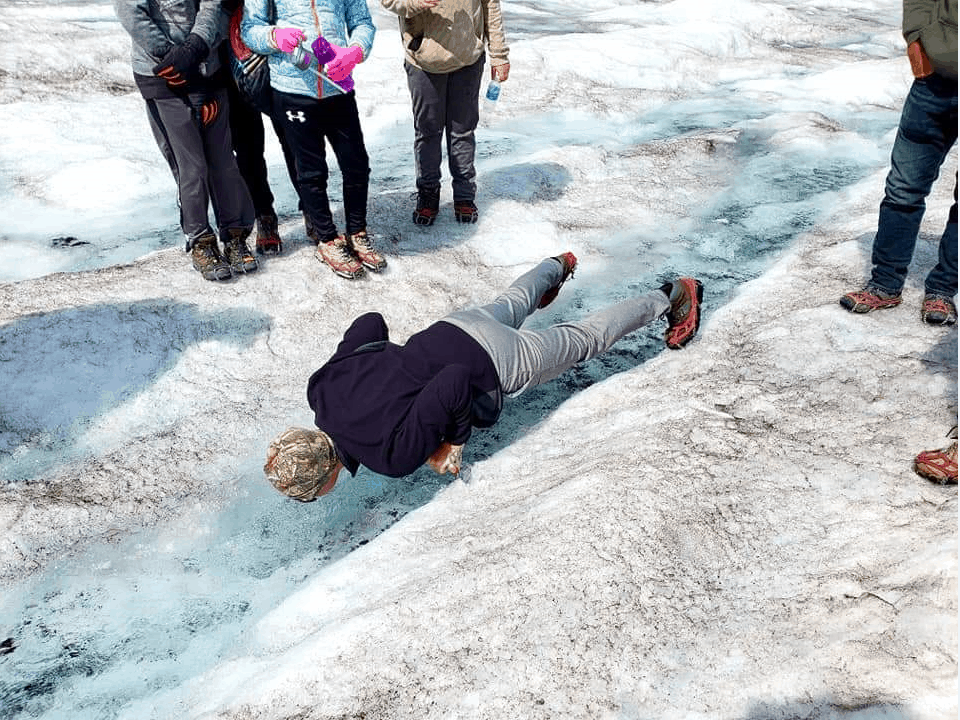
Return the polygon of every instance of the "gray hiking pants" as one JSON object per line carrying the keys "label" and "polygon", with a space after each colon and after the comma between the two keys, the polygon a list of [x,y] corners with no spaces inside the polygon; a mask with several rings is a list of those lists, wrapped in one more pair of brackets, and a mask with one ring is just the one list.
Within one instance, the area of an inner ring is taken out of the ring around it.
{"label": "gray hiking pants", "polygon": [[155,139],[170,168],[177,183],[181,228],[187,238],[187,250],[196,238],[211,231],[208,214],[211,201],[219,232],[234,228],[251,228],[254,220],[253,204],[246,186],[239,172],[233,151],[230,131],[227,92],[224,88],[214,96],[220,102],[220,110],[215,120],[207,127],[202,127],[199,117],[199,98],[192,104],[178,98],[164,98],[147,100],[148,116]]}
{"label": "gray hiking pants", "polygon": [[438,74],[426,72],[406,62],[405,66],[412,102],[415,136],[414,149],[418,189],[439,189],[441,182],[442,141],[445,134],[449,169],[451,175],[454,201],[474,200],[476,195],[475,170],[475,131],[479,121],[479,95],[485,56],[481,56],[474,64],[450,73]]}
{"label": "gray hiking pants", "polygon": [[520,329],[521,324],[533,312],[544,293],[559,282],[562,276],[562,264],[550,257],[519,278],[501,295],[487,306],[452,313],[442,320],[460,328],[478,342],[490,356],[499,375],[502,391],[508,395],[517,395],[530,388],[553,379],[569,368],[604,352],[625,335],[663,316],[671,305],[665,294],[658,289],[619,303],[578,321],[558,324],[544,330],[533,331]]}

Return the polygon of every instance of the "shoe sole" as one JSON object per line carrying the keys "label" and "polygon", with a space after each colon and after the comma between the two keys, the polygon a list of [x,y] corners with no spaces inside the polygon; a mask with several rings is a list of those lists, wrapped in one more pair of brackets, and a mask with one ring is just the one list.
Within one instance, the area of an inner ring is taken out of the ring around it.
{"label": "shoe sole", "polygon": [[950,326],[956,324],[957,319],[948,317],[942,318],[936,318],[929,316],[921,317],[926,324],[937,326]]}
{"label": "shoe sole", "polygon": [[215,268],[210,270],[204,271],[194,264],[193,268],[200,273],[202,278],[209,281],[220,281],[229,279],[232,277],[233,273],[230,267],[220,268]]}
{"label": "shoe sole", "polygon": [[322,264],[330,268],[332,272],[340,277],[351,280],[359,279],[364,275],[364,271],[362,267],[358,270],[353,272],[345,270],[340,270],[332,266],[318,254],[315,256],[318,260]]}
{"label": "shoe sole", "polygon": [[379,273],[387,267],[387,263],[385,260],[379,264],[361,261],[361,263],[365,269],[371,272],[375,273]]}
{"label": "shoe sole", "polygon": [[467,215],[458,213],[456,216],[456,222],[463,224],[475,224],[478,220],[478,214],[473,214]]}
{"label": "shoe sole", "polygon": [[234,273],[239,274],[247,274],[255,272],[259,269],[259,263],[251,263],[249,264],[241,265],[237,266],[231,265],[231,269]]}
{"label": "shoe sole", "polygon": [[429,226],[433,225],[435,220],[435,216],[427,217],[419,215],[415,212],[412,219],[414,224],[422,226]]}
{"label": "shoe sole", "polygon": [[689,314],[695,314],[695,322],[693,330],[687,337],[680,341],[672,343],[666,341],[667,347],[671,349],[680,349],[686,346],[698,333],[701,321],[701,309],[703,297],[703,284],[699,281],[695,279],[696,290],[695,297]]}
{"label": "shoe sole", "polygon": [[262,245],[258,244],[256,248],[257,253],[261,255],[278,255],[282,253],[282,243],[271,243]]}
{"label": "shoe sole", "polygon": [[871,305],[860,303],[848,296],[844,296],[839,299],[839,304],[848,311],[857,314],[866,314],[875,310],[889,309],[900,305],[902,300],[899,298],[894,301],[883,301],[879,304]]}

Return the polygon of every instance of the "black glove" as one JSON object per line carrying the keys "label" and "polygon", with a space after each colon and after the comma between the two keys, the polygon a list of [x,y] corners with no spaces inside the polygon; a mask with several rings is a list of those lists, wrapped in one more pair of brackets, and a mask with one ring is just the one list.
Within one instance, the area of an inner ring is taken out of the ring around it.
{"label": "black glove", "polygon": [[171,88],[180,88],[186,85],[188,76],[196,72],[199,65],[209,53],[209,47],[204,39],[191,32],[182,43],[173,47],[153,69],[154,73],[165,80]]}
{"label": "black glove", "polygon": [[199,111],[201,123],[203,127],[207,127],[213,123],[219,115],[220,107],[218,100],[212,99],[203,101]]}

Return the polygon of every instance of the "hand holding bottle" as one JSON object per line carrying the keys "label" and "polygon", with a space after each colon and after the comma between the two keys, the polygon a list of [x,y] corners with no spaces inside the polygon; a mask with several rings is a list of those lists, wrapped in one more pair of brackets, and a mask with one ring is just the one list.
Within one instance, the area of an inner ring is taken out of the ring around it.
{"label": "hand holding bottle", "polygon": [[303,31],[295,28],[285,28],[275,27],[271,32],[270,36],[273,46],[285,53],[290,53],[302,42],[306,40],[306,36]]}

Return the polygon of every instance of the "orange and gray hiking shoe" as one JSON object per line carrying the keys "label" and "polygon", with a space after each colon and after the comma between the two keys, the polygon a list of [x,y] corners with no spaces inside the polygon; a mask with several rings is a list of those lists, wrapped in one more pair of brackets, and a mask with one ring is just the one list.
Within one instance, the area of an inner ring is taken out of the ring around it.
{"label": "orange and gray hiking shoe", "polygon": [[546,307],[555,300],[562,286],[569,278],[573,276],[577,263],[577,259],[573,253],[569,251],[561,255],[550,258],[557,261],[562,265],[563,270],[561,278],[559,282],[544,293],[537,306],[538,310]]}
{"label": "orange and gray hiking shoe", "polygon": [[319,242],[316,252],[317,259],[328,265],[337,275],[349,279],[355,279],[361,277],[364,273],[364,268],[360,261],[352,252],[346,238],[342,234],[335,239],[325,242]]}
{"label": "orange and gray hiking shoe", "polygon": [[[958,484],[958,444],[955,439],[952,444],[946,448],[922,452],[916,456],[914,464],[915,471],[924,478],[940,484]],[[947,436],[957,438],[957,429],[955,426]]]}
{"label": "orange and gray hiking shoe", "polygon": [[954,325],[957,321],[957,313],[956,306],[951,298],[941,295],[927,293],[923,300],[921,310],[921,318],[925,323],[935,325]]}
{"label": "orange and gray hiking shoe", "polygon": [[385,258],[374,250],[370,242],[367,232],[364,230],[348,236],[348,244],[353,253],[364,267],[373,272],[380,272],[387,266],[387,262]]}
{"label": "orange and gray hiking shoe", "polygon": [[875,310],[891,308],[900,304],[902,300],[900,293],[892,293],[873,285],[868,285],[861,290],[849,292],[840,298],[839,302],[841,306],[851,312],[859,314],[867,313]]}
{"label": "orange and gray hiking shoe", "polygon": [[700,326],[703,295],[703,285],[699,280],[692,278],[678,278],[672,282],[668,296],[670,307],[666,314],[668,325],[665,335],[665,341],[667,346],[672,349],[679,349],[685,346],[696,334]]}

